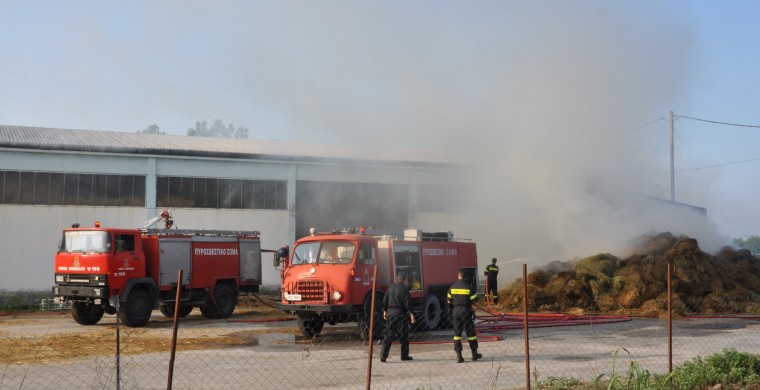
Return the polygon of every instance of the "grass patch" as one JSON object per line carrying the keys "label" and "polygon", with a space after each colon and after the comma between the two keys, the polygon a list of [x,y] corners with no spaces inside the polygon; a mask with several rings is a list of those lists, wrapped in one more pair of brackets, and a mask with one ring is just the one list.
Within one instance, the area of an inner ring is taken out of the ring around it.
{"label": "grass patch", "polygon": [[737,351],[733,349],[727,349],[720,353],[708,356],[705,358],[697,357],[673,370],[674,389],[689,389],[708,388],[716,385],[729,386],[736,388],[751,388],[760,389],[760,356]]}
{"label": "grass patch", "polygon": [[539,380],[537,373],[534,369],[534,388],[543,390],[556,389],[597,390],[606,389],[640,389],[663,390],[667,389],[684,390],[717,388],[726,389],[760,389],[760,356],[729,349],[717,354],[710,355],[704,358],[697,357],[675,368],[670,375],[654,374],[642,368],[636,361],[630,361],[626,371],[618,370],[616,366],[618,360],[618,356],[621,351],[628,353],[626,349],[620,349],[614,353],[612,369],[610,373],[600,375],[590,383],[581,381],[575,378],[559,377],[550,377],[544,380]]}

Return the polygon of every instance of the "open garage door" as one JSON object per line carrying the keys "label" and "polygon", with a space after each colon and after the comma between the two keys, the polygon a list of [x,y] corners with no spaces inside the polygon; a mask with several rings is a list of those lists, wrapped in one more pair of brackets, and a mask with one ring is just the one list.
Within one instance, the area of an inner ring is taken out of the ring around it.
{"label": "open garage door", "polygon": [[296,239],[308,235],[309,228],[314,227],[321,231],[365,226],[369,229],[368,233],[375,231],[401,236],[408,223],[408,186],[401,184],[355,183],[310,181],[298,181],[296,185]]}

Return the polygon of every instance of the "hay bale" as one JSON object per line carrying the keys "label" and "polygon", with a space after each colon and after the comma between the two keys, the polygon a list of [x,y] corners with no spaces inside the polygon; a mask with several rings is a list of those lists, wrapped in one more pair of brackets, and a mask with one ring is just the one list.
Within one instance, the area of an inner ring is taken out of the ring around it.
{"label": "hay bale", "polygon": [[[667,265],[669,261],[673,267],[672,278],[673,300],[671,304],[674,315],[698,313],[760,313],[760,260],[745,250],[736,250],[730,247],[723,248],[714,256],[702,252],[696,240],[685,236],[677,237],[668,232],[648,234],[635,239],[636,252],[622,260],[606,252],[578,260],[562,262],[555,261],[528,275],[529,311],[574,311],[653,315],[661,314],[667,307]],[[522,310],[522,282],[518,281],[500,292],[501,299],[510,310]]]}
{"label": "hay bale", "polygon": [[539,287],[543,287],[549,282],[550,278],[550,273],[542,269],[539,269],[528,274],[528,283]]}
{"label": "hay bale", "polygon": [[650,232],[639,237],[629,240],[629,246],[631,246],[634,253],[637,254],[660,255],[673,246],[677,239],[671,232],[658,233]]}
{"label": "hay bale", "polygon": [[618,269],[619,258],[608,253],[603,253],[579,260],[575,266],[575,272],[579,274],[589,274],[598,277],[602,276],[613,277]]}

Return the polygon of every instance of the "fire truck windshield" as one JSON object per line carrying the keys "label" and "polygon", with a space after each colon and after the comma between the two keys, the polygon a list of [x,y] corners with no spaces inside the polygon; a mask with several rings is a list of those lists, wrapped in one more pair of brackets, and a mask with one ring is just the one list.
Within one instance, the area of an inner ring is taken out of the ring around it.
{"label": "fire truck windshield", "polygon": [[292,265],[304,264],[324,263],[341,264],[350,264],[353,260],[355,249],[355,244],[350,242],[326,241],[322,242],[310,242],[302,243],[295,247]]}
{"label": "fire truck windshield", "polygon": [[106,253],[110,252],[111,246],[110,236],[109,232],[103,231],[65,231],[63,237],[59,250],[62,252],[87,252]]}

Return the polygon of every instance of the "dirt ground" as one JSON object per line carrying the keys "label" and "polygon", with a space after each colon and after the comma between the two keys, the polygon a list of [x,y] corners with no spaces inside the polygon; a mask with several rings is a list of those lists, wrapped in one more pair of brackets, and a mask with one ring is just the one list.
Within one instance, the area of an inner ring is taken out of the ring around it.
{"label": "dirt ground", "polygon": [[[0,313],[0,365],[9,364],[23,364],[62,361],[90,356],[114,354],[114,336],[116,327],[115,316],[105,315],[101,322],[93,326],[83,326],[75,323],[68,312],[38,312],[34,313]],[[173,319],[162,317],[156,311],[146,327],[139,328],[120,327],[121,337],[129,340],[121,350],[122,354],[129,355],[171,351],[171,334],[173,330]],[[214,349],[249,345],[256,340],[256,335],[275,332],[279,333],[298,334],[298,328],[293,326],[268,329],[256,329],[228,334],[216,332],[211,327],[201,332],[187,333],[177,340],[177,351],[183,351]],[[295,319],[294,317],[285,315],[272,306],[272,302],[262,303],[249,297],[242,297],[230,321],[239,322],[264,322]],[[198,309],[194,309],[189,316],[180,320],[180,328],[191,327],[207,324],[208,320],[204,318]]]}

